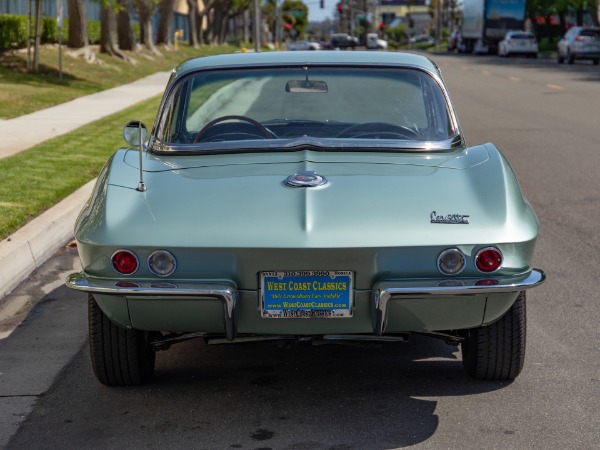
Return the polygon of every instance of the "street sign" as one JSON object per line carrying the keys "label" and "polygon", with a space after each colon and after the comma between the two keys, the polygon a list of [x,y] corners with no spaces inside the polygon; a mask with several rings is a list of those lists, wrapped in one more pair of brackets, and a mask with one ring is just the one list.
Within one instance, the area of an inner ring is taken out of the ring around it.
{"label": "street sign", "polygon": [[288,14],[294,17],[303,17],[305,16],[305,12],[303,11],[289,11]]}

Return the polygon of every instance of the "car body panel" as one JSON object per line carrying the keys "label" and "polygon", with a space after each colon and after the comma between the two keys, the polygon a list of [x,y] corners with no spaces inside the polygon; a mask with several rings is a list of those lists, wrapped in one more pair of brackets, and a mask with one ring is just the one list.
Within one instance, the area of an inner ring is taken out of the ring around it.
{"label": "car body panel", "polygon": [[[544,273],[530,267],[539,227],[535,214],[523,196],[510,164],[492,143],[466,147],[450,103],[447,110],[458,138],[450,145],[418,142],[410,149],[403,138],[382,149],[375,140],[359,141],[360,146],[339,138],[326,147],[300,142],[290,148],[276,139],[259,141],[254,148],[203,151],[202,142],[174,151],[157,145],[155,136],[163,121],[161,114],[180,81],[198,72],[260,67],[276,71],[285,66],[381,67],[417,70],[434,79],[449,104],[439,70],[433,62],[419,55],[376,52],[286,52],[277,54],[225,55],[187,61],[174,70],[146,150],[141,153],[132,148],[122,147],[107,161],[90,199],[78,218],[74,231],[84,272],[69,277],[69,287],[92,293],[105,315],[122,327],[151,331],[217,333],[233,341],[239,333],[270,335],[372,334],[469,329],[494,322],[511,307],[520,291],[543,283]],[[349,318],[264,318],[261,314],[261,272],[348,271],[351,275],[351,305]],[[177,261],[175,272],[161,278],[152,272],[147,258],[158,249],[167,249]],[[483,273],[474,265],[478,252],[493,245],[503,256],[502,266],[492,273]],[[441,274],[438,259],[446,249],[457,249],[465,258],[465,268],[455,275]],[[134,251],[140,266],[130,275],[117,274],[111,257],[119,250]],[[285,183],[288,177],[306,173],[324,177],[326,184],[314,187],[293,187]],[[144,189],[140,189],[140,172],[143,176]]]}

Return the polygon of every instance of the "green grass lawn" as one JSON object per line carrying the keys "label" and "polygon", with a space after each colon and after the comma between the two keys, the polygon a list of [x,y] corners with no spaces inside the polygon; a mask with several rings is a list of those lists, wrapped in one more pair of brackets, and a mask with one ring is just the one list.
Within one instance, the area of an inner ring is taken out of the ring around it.
{"label": "green grass lawn", "polygon": [[205,46],[195,49],[183,43],[176,52],[160,49],[161,57],[145,51],[139,53],[125,52],[138,62],[134,65],[118,58],[97,54],[98,63],[88,63],[81,57],[69,56],[71,51],[63,46],[63,78],[59,80],[59,54],[57,46],[43,46],[40,57],[40,74],[35,74],[26,72],[27,60],[27,51],[6,52],[0,55],[0,119],[8,119],[35,111],[136,80],[156,72],[170,70],[181,62],[192,57],[221,53],[230,53],[239,49],[231,46]]}
{"label": "green grass lawn", "polygon": [[[160,101],[160,96],[38,145],[11,157],[0,160],[0,171],[2,178],[0,185],[0,239],[5,239],[28,222],[97,176],[106,161],[117,148],[125,145],[122,135],[123,125],[130,120],[142,120],[150,129]],[[223,53],[230,53],[238,49],[231,46],[206,46],[195,49],[182,43],[177,51],[160,50],[162,57],[145,51],[140,53],[126,53],[138,62],[134,66],[122,60],[104,55],[97,55],[99,63],[89,63],[82,59],[67,55],[68,49],[64,48],[62,81],[58,76],[58,46],[43,46],[40,58],[40,74],[26,73],[27,55],[25,51],[0,53],[0,119],[9,119],[15,117],[133,81],[156,72],[170,70],[181,62],[192,57]]]}
{"label": "green grass lawn", "polygon": [[150,100],[145,101],[123,111],[89,124],[74,131],[47,141],[11,157],[0,160],[0,171],[2,178],[0,185],[0,239],[5,239],[30,220],[66,197],[97,176],[104,164],[116,149],[126,145],[122,135],[123,127],[128,120],[141,120],[151,129],[160,100],[160,95]]}

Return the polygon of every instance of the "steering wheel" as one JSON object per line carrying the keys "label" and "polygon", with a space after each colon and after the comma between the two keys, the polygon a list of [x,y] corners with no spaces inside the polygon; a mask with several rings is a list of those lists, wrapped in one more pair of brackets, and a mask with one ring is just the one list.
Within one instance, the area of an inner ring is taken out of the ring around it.
{"label": "steering wheel", "polygon": [[396,135],[400,137],[411,138],[419,138],[419,133],[406,127],[388,123],[376,122],[369,122],[367,123],[363,123],[352,125],[339,132],[336,138],[342,138],[353,137],[355,138],[369,136]]}
{"label": "steering wheel", "polygon": [[209,122],[200,129],[194,138],[193,143],[199,142],[208,130],[215,125],[222,122],[230,120],[236,120],[248,123],[256,127],[260,132],[260,137],[264,137],[266,139],[272,139],[273,135],[268,129],[257,121],[248,117],[244,116],[236,115],[227,115],[215,119]]}

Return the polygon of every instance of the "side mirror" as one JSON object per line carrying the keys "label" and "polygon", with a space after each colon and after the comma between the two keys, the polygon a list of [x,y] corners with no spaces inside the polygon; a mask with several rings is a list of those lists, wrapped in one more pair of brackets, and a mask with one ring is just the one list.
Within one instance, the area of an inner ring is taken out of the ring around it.
{"label": "side mirror", "polygon": [[142,122],[138,121],[129,121],[125,126],[123,132],[123,136],[126,142],[130,145],[134,147],[138,147],[142,143],[146,141],[148,135],[148,131],[146,127]]}
{"label": "side mirror", "polygon": [[137,190],[141,192],[147,191],[143,178],[143,146],[148,134],[146,126],[140,121],[130,121],[125,126],[123,132],[123,137],[128,144],[133,147],[138,147],[139,159],[139,181]]}

